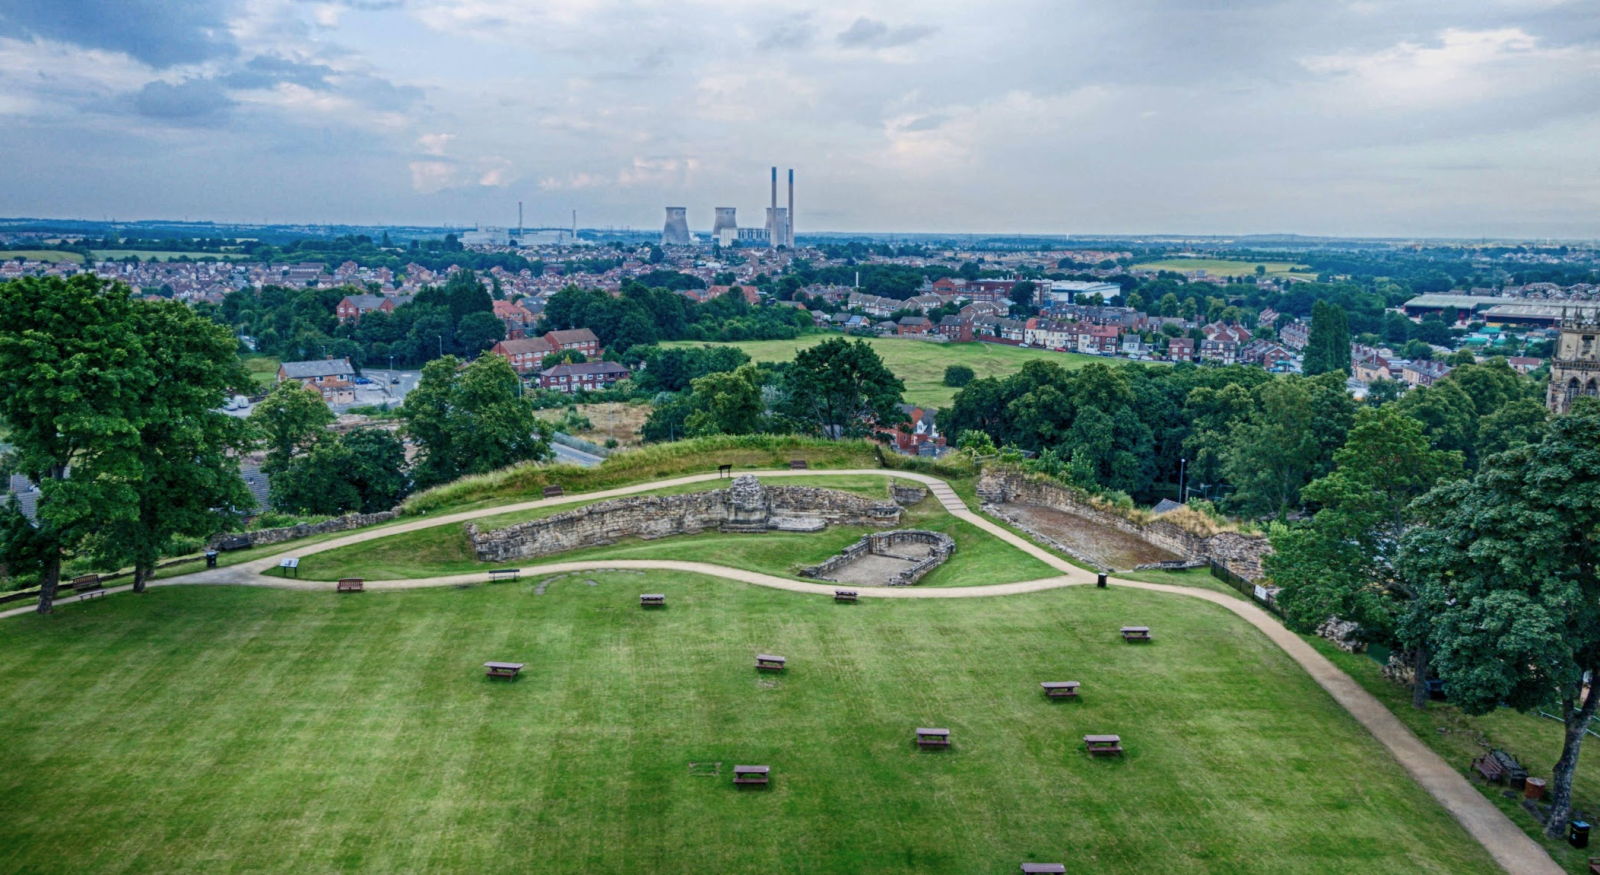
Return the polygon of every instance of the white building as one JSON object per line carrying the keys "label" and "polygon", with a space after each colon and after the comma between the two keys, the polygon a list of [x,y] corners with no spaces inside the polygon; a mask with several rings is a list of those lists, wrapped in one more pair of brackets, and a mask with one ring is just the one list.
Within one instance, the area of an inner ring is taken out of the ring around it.
{"label": "white building", "polygon": [[1078,303],[1080,298],[1096,294],[1102,295],[1102,301],[1108,301],[1121,293],[1121,287],[1115,283],[1074,281],[1053,281],[1043,291],[1047,298],[1043,303]]}

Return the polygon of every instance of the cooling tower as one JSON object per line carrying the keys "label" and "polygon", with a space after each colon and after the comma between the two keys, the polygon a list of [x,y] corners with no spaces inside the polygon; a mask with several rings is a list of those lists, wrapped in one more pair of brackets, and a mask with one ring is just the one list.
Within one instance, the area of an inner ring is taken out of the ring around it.
{"label": "cooling tower", "polygon": [[723,230],[736,230],[737,226],[736,219],[736,207],[716,207],[714,223],[711,234],[713,239],[718,239]]}
{"label": "cooling tower", "polygon": [[662,236],[662,245],[679,245],[686,246],[690,244],[690,237],[686,219],[686,207],[666,207],[666,220]]}

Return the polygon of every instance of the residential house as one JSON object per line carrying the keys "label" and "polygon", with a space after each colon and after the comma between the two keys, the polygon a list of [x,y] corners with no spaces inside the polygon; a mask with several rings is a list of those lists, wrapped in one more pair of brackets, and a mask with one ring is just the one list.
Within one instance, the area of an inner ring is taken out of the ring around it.
{"label": "residential house", "polygon": [[1543,363],[1542,359],[1531,357],[1522,357],[1511,357],[1507,359],[1508,365],[1517,372],[1525,375],[1539,368]]}
{"label": "residential house", "polygon": [[1034,318],[1025,321],[1024,341],[1030,345],[1052,350],[1072,350],[1078,346],[1079,324],[1072,322]]}
{"label": "residential house", "polygon": [[1170,338],[1168,345],[1168,358],[1174,362],[1194,362],[1196,355],[1195,342],[1193,338],[1188,337]]}
{"label": "residential house", "polygon": [[547,332],[542,338],[557,351],[572,349],[583,353],[586,358],[592,359],[599,358],[600,348],[597,336],[588,327],[579,329],[559,330]]}
{"label": "residential house", "polygon": [[504,323],[506,331],[506,338],[512,340],[524,338],[529,330],[533,328],[536,321],[535,315],[519,304],[506,301],[493,301],[493,314]]}
{"label": "residential house", "polygon": [[956,277],[944,277],[931,283],[931,288],[935,294],[959,296],[966,290],[967,280]]}
{"label": "residential house", "polygon": [[1122,332],[1117,326],[1109,325],[1091,325],[1078,334],[1078,351],[1091,354],[1114,355],[1119,345]]}
{"label": "residential house", "polygon": [[348,358],[281,363],[276,379],[280,383],[292,380],[299,382],[304,386],[318,391],[329,404],[353,404],[355,400],[353,382],[355,371]]}
{"label": "residential house", "polygon": [[958,316],[944,316],[935,328],[938,333],[953,342],[972,342],[974,339],[972,319]]}
{"label": "residential house", "polygon": [[896,334],[903,336],[926,336],[932,328],[932,323],[924,316],[904,316],[898,320]]}
{"label": "residential house", "polygon": [[548,341],[540,337],[527,338],[522,337],[500,341],[490,350],[491,354],[506,358],[513,368],[520,374],[527,374],[543,370],[543,361],[546,356],[556,351],[556,347]]}
{"label": "residential house", "polygon": [[1239,359],[1242,363],[1259,365],[1270,371],[1279,371],[1287,369],[1294,357],[1290,351],[1279,343],[1258,339],[1251,341],[1239,349]]}
{"label": "residential house", "polygon": [[1427,387],[1448,375],[1454,369],[1443,362],[1430,360],[1419,360],[1406,364],[1402,369],[1401,379],[1411,386]]}
{"label": "residential house", "polygon": [[1297,321],[1284,326],[1278,333],[1281,341],[1292,350],[1299,351],[1304,349],[1309,340],[1309,333],[1310,327],[1308,323],[1301,321]]}
{"label": "residential house", "polygon": [[619,364],[601,361],[559,365],[543,370],[540,374],[540,384],[542,388],[570,394],[582,391],[595,391],[608,388],[630,375],[630,370]]}
{"label": "residential house", "polygon": [[898,407],[910,423],[906,428],[880,429],[880,436],[889,439],[897,452],[908,455],[929,456],[941,456],[946,446],[946,439],[939,432],[936,426],[936,410],[903,404]]}
{"label": "residential house", "polygon": [[383,295],[364,294],[344,297],[336,306],[336,316],[339,324],[358,323],[361,317],[367,313],[377,311],[392,313],[398,305],[394,299]]}

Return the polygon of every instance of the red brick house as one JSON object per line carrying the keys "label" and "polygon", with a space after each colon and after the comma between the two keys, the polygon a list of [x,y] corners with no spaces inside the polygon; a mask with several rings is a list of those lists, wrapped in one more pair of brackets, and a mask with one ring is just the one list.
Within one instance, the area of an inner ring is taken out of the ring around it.
{"label": "red brick house", "polygon": [[588,328],[561,330],[547,332],[543,337],[556,351],[572,349],[584,354],[586,358],[594,359],[600,356],[600,348],[597,336]]}
{"label": "red brick house", "polygon": [[897,323],[897,334],[903,336],[922,336],[928,334],[933,324],[924,316],[903,316]]}
{"label": "red brick house", "polygon": [[396,303],[386,296],[380,295],[364,294],[344,297],[336,306],[336,316],[340,325],[359,321],[362,315],[372,311],[393,312]]}
{"label": "red brick house", "polygon": [[349,404],[355,401],[353,382],[355,371],[348,358],[281,363],[276,379],[281,383],[293,380],[320,393],[327,402],[335,404]]}
{"label": "red brick house", "polygon": [[513,368],[520,374],[534,373],[543,369],[543,361],[546,356],[556,351],[555,347],[543,338],[524,338],[500,341],[490,350],[491,354],[506,358]]}
{"label": "red brick house", "polygon": [[956,316],[944,316],[935,328],[938,333],[953,342],[974,342],[973,323],[971,318]]}
{"label": "red brick house", "polygon": [[536,319],[530,311],[518,304],[507,301],[494,301],[493,306],[494,315],[504,323],[506,330],[506,339],[519,339],[525,337],[528,330],[534,326]]}
{"label": "red brick house", "polygon": [[542,388],[570,394],[580,391],[592,391],[608,388],[631,374],[625,366],[610,362],[587,362],[575,364],[561,364],[545,370],[540,374],[540,384]]}
{"label": "red brick house", "polygon": [[1168,358],[1175,362],[1193,362],[1195,358],[1195,341],[1190,337],[1171,338],[1168,345]]}

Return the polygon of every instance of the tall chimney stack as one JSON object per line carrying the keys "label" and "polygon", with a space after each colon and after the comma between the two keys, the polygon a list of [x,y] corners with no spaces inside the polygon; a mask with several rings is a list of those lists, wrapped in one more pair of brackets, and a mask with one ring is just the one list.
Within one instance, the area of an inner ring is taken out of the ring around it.
{"label": "tall chimney stack", "polygon": [[786,219],[787,245],[792,249],[794,245],[794,171],[791,167],[788,171],[788,203]]}

